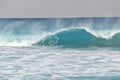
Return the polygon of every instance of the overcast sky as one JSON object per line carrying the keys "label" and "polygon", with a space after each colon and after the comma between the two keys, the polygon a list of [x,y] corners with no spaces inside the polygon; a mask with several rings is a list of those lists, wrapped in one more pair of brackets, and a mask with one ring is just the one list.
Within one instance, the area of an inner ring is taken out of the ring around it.
{"label": "overcast sky", "polygon": [[120,16],[120,0],[0,0],[0,18],[45,18],[43,17],[47,18],[52,17],[52,18],[59,17],[98,17],[102,16],[103,17],[116,16]]}

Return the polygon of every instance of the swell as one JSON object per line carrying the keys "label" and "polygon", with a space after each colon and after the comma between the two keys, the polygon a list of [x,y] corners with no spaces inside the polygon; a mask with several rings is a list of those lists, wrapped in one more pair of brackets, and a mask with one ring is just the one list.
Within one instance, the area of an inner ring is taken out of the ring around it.
{"label": "swell", "polygon": [[60,31],[54,34],[49,35],[43,38],[39,41],[32,45],[43,46],[55,46],[70,47],[120,47],[120,33],[118,32],[114,34],[111,38],[106,38],[108,39],[101,37],[97,36],[92,33],[91,33],[85,29],[68,29],[70,30],[66,30]]}
{"label": "swell", "polygon": [[118,47],[120,43],[119,43],[120,23],[120,18],[118,17],[108,17],[110,18],[104,17],[100,17],[102,18],[55,18],[53,19],[49,18],[27,19],[0,19],[0,46],[29,46],[33,45],[42,46],[46,45],[47,46],[61,46],[72,47],[97,46],[99,47],[114,46]]}

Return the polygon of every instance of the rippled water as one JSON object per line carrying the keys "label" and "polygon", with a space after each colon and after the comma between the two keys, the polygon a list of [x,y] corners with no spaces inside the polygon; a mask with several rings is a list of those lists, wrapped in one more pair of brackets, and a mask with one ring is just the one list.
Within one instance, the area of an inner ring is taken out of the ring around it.
{"label": "rippled water", "polygon": [[30,46],[32,47],[0,47],[0,79],[3,80],[119,80],[120,78],[120,53],[119,49],[110,49],[106,48],[102,49],[100,48],[82,49],[65,49],[54,47],[35,47]]}

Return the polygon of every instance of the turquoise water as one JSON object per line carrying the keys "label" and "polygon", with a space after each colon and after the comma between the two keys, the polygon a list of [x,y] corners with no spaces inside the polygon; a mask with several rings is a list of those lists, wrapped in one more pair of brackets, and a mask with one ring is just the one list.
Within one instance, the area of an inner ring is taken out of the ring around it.
{"label": "turquoise water", "polygon": [[120,52],[119,47],[120,49],[120,18],[118,17],[101,17],[97,18],[38,18],[30,19],[32,18],[24,19],[26,18],[20,19],[0,19],[0,80],[119,80],[120,78]]}
{"label": "turquoise water", "polygon": [[36,45],[42,45],[51,46],[49,45],[56,46],[61,46],[70,48],[74,48],[87,47],[120,47],[120,33],[118,33],[113,36],[111,37],[113,38],[107,39],[97,37],[82,29],[69,29],[71,30],[67,30],[54,34],[55,35],[50,35],[46,37],[41,40],[39,40],[41,41],[35,44]]}

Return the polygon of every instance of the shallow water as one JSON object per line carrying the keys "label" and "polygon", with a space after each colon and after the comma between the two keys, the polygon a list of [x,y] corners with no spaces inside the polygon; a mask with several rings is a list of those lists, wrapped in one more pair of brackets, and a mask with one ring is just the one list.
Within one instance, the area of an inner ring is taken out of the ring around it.
{"label": "shallow water", "polygon": [[120,78],[120,51],[119,49],[107,48],[95,48],[77,49],[71,49],[65,48],[65,49],[57,47],[45,47],[39,46],[41,47],[32,46],[30,47],[0,47],[0,79],[3,80],[119,80]]}
{"label": "shallow water", "polygon": [[96,17],[90,18],[20,18],[0,19],[0,74],[0,80],[120,80],[120,49],[119,51],[120,45],[120,17]]}

